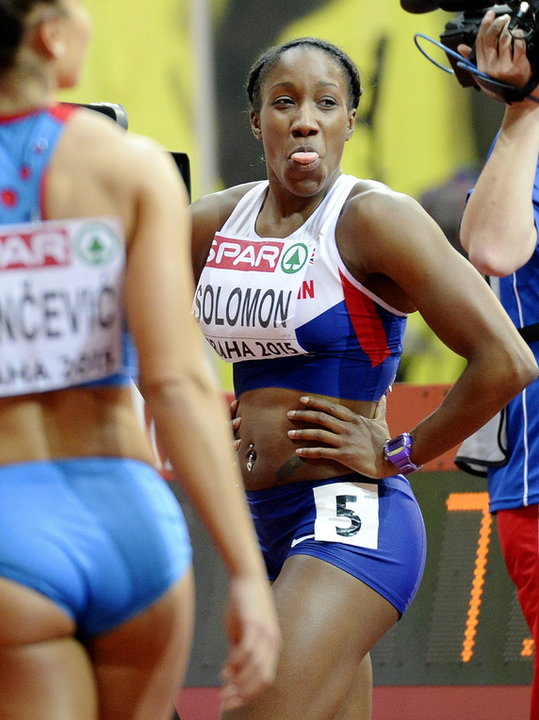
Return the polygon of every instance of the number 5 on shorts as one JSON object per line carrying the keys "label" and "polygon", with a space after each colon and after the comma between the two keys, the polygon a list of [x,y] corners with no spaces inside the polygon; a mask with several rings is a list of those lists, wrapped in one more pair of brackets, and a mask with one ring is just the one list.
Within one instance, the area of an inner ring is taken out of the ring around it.
{"label": "number 5 on shorts", "polygon": [[374,484],[342,482],[313,488],[316,511],[316,516],[314,528],[315,540],[337,542],[374,549],[378,548],[379,508],[378,487]]}

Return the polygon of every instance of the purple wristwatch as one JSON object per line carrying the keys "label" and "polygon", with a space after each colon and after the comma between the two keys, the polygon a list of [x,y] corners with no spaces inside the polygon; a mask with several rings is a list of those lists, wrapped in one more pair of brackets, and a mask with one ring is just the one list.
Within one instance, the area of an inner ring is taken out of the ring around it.
{"label": "purple wristwatch", "polygon": [[397,467],[399,473],[406,474],[419,470],[421,466],[416,465],[410,458],[412,446],[412,436],[408,433],[402,433],[384,443],[383,450],[384,458]]}

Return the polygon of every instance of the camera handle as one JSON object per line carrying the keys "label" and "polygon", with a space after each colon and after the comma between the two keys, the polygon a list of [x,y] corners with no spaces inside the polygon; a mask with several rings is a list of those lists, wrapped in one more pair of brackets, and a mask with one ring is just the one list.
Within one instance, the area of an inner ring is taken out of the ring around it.
{"label": "camera handle", "polygon": [[432,63],[440,69],[454,76],[455,74],[452,68],[443,65],[431,57],[424,49],[419,42],[419,38],[426,40],[457,60],[457,66],[475,76],[480,78],[504,92],[498,97],[506,103],[528,99],[533,101],[539,104],[539,99],[527,94],[534,89],[537,84],[537,79],[533,76],[527,84],[522,88],[516,88],[511,85],[498,80],[478,69],[476,65],[466,59],[458,53],[432,38],[422,33],[416,33],[414,36],[414,43],[421,53]]}

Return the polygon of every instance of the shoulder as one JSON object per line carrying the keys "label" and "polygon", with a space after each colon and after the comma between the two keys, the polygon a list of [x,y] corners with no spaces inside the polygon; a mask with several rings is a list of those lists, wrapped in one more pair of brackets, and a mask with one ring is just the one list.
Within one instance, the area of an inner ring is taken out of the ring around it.
{"label": "shoulder", "polygon": [[70,149],[75,145],[77,149],[74,161],[99,173],[101,177],[110,177],[119,176],[123,182],[151,184],[152,175],[147,172],[168,173],[176,167],[169,153],[158,143],[151,138],[126,131],[111,119],[100,113],[81,107],[70,117],[66,141]]}
{"label": "shoulder", "polygon": [[66,141],[72,143],[80,142],[81,157],[92,157],[99,149],[94,143],[121,145],[129,134],[110,118],[102,114],[86,108],[80,107],[69,115],[66,121]]}
{"label": "shoulder", "polygon": [[159,212],[171,212],[174,207],[186,209],[187,197],[181,176],[171,155],[158,143],[151,139],[126,131],[109,118],[92,110],[80,108],[70,116],[50,165],[46,193],[46,209],[49,217],[58,217],[112,214],[120,216],[128,234],[136,225],[142,207]]}
{"label": "shoulder", "polygon": [[215,234],[220,230],[239,202],[246,194],[250,190],[261,183],[255,182],[239,185],[220,191],[203,196],[191,205],[192,240],[193,267],[196,278],[201,272]]}
{"label": "shoulder", "polygon": [[204,226],[213,228],[213,234],[218,231],[230,216],[241,199],[253,188],[260,184],[259,182],[252,182],[238,185],[220,191],[205,195],[196,201],[191,205],[191,209],[193,224],[194,228]]}
{"label": "shoulder", "polygon": [[432,218],[416,200],[408,195],[394,190],[381,182],[360,180],[353,188],[344,205],[336,230],[337,239],[341,253],[352,267],[357,267],[363,273],[383,273],[392,276],[396,271],[395,266],[403,267],[408,263],[422,264],[432,259],[433,255],[438,252],[445,253],[445,248],[449,244],[442,231]]}
{"label": "shoulder", "polygon": [[365,223],[372,222],[377,224],[381,220],[390,221],[394,215],[400,216],[404,215],[413,216],[419,214],[423,216],[424,212],[418,202],[408,195],[394,190],[383,183],[377,181],[360,179],[353,188],[343,207],[343,217],[348,217],[350,221],[360,220]]}
{"label": "shoulder", "polygon": [[360,180],[353,188],[344,204],[337,228],[338,235],[342,238],[349,236],[357,239],[359,232],[363,240],[370,238],[377,241],[377,247],[382,247],[395,243],[412,243],[424,236],[429,236],[433,233],[437,234],[441,232],[431,217],[415,199],[408,195],[394,190],[380,182],[368,180]]}

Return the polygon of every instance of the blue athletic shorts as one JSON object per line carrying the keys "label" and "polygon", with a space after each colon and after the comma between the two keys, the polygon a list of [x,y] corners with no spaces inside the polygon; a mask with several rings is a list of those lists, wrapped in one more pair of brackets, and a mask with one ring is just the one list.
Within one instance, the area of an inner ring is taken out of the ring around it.
{"label": "blue athletic shorts", "polygon": [[297,482],[273,488],[249,491],[247,495],[270,580],[276,579],[286,558],[295,554],[305,554],[319,558],[342,569],[362,581],[387,599],[402,615],[414,598],[422,578],[426,555],[426,532],[421,512],[408,480],[401,475],[377,481],[355,473],[327,480],[312,482]]}
{"label": "blue athletic shorts", "polygon": [[115,628],[157,600],[187,570],[191,562],[191,546],[183,514],[173,493],[156,470],[143,462],[122,458],[84,458],[53,461],[19,463],[0,467],[0,575],[42,593],[59,605],[77,624],[77,633],[82,637],[91,637]]}

